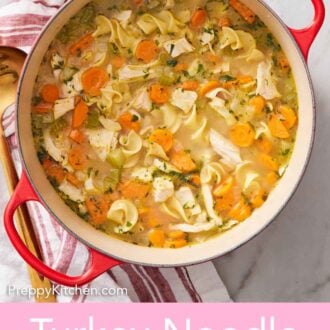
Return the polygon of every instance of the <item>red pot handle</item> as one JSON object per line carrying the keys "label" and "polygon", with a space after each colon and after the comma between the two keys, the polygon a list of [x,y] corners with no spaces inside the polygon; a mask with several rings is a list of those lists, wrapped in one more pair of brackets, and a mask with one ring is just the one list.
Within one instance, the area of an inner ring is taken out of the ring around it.
{"label": "red pot handle", "polygon": [[29,180],[24,172],[4,212],[4,222],[7,233],[12,243],[18,252],[27,263],[38,272],[52,281],[65,286],[81,286],[88,283],[109,269],[117,265],[121,264],[121,262],[106,256],[92,249],[89,249],[90,257],[89,267],[85,273],[81,275],[72,277],[54,270],[46,265],[30,252],[20,237],[15,227],[14,218],[14,214],[17,208],[22,204],[28,201],[40,201],[29,181]]}
{"label": "red pot handle", "polygon": [[306,28],[297,30],[298,29],[289,29],[300,47],[303,55],[306,60],[307,60],[309,53],[310,48],[318,33],[322,26],[325,19],[325,6],[323,0],[312,0],[313,5],[315,10],[315,14],[314,19],[312,25]]}

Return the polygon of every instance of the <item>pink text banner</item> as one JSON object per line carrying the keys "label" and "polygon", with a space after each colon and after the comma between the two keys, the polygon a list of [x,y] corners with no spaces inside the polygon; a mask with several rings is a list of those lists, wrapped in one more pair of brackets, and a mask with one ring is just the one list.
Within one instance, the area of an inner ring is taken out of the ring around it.
{"label": "pink text banner", "polygon": [[12,330],[330,330],[330,304],[152,304],[56,304],[40,305],[34,304],[0,304],[1,329]]}

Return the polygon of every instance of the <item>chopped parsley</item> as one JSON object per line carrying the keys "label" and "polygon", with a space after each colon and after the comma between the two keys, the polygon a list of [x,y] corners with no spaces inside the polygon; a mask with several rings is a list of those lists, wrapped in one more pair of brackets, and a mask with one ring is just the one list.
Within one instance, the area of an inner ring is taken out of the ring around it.
{"label": "chopped parsley", "polygon": [[171,67],[175,67],[177,65],[178,61],[174,59],[171,59],[167,61],[167,65]]}
{"label": "chopped parsley", "polygon": [[63,69],[64,67],[64,62],[65,61],[62,60],[58,61],[58,63],[56,63],[53,67],[54,70]]}
{"label": "chopped parsley", "polygon": [[112,54],[116,55],[119,54],[119,49],[117,45],[113,43],[110,43],[109,46],[109,50]]}
{"label": "chopped parsley", "polygon": [[279,51],[281,50],[281,46],[278,43],[274,38],[272,34],[270,33],[268,33],[266,37],[266,45],[271,48],[275,51]]}
{"label": "chopped parsley", "polygon": [[282,156],[286,156],[290,153],[291,149],[287,148],[289,149],[285,149],[283,152],[282,150]]}
{"label": "chopped parsley", "polygon": [[42,164],[48,157],[48,154],[46,150],[41,146],[38,151],[37,154],[39,160]]}
{"label": "chopped parsley", "polygon": [[197,73],[201,73],[205,72],[205,68],[204,68],[203,64],[199,63],[198,66]]}
{"label": "chopped parsley", "polygon": [[229,75],[224,75],[220,77],[220,81],[225,82],[235,81],[236,79],[236,78]]}
{"label": "chopped parsley", "polygon": [[42,99],[42,98],[38,96],[34,96],[32,99],[32,105],[35,106],[41,103]]}
{"label": "chopped parsley", "polygon": [[139,118],[138,116],[134,114],[132,117],[131,122],[136,122],[140,119]]}

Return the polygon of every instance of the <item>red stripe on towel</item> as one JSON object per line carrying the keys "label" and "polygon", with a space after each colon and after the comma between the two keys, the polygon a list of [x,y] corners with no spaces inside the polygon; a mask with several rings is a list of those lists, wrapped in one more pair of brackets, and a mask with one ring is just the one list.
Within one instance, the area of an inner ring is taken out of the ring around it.
{"label": "red stripe on towel", "polygon": [[132,285],[138,297],[140,302],[153,302],[155,301],[146,285],[144,283],[141,277],[132,267],[133,266],[126,264],[128,265],[121,265],[120,268],[127,274]]}
{"label": "red stripe on towel", "polygon": [[163,302],[176,302],[176,298],[173,292],[171,287],[168,282],[158,268],[150,267],[144,267],[145,272],[146,271],[153,281],[157,286],[160,293],[163,299]]}
{"label": "red stripe on towel", "polygon": [[175,269],[184,286],[189,294],[192,300],[192,302],[202,302],[202,300],[193,286],[189,277],[186,276],[185,272],[187,272],[185,268],[183,267],[181,268],[179,267],[175,268]]}

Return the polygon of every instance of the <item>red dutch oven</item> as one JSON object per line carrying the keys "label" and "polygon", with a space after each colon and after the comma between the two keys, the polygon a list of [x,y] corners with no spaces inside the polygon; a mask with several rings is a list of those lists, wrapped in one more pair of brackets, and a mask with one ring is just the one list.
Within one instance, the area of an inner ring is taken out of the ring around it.
{"label": "red dutch oven", "polygon": [[[50,44],[63,25],[89,1],[85,0],[72,0],[67,3],[47,25],[34,45],[23,70],[19,86],[17,101],[17,137],[19,142],[23,172],[21,179],[5,210],[4,219],[6,231],[13,245],[26,262],[44,276],[55,282],[68,286],[82,285],[89,282],[110,268],[123,262],[140,264],[157,267],[169,267],[189,265],[204,262],[223,255],[237,248],[262,231],[278,214],[284,207],[292,196],[301,180],[309,160],[314,139],[315,121],[315,103],[313,89],[309,72],[306,63],[310,47],[321,27],[325,16],[325,8],[322,0],[312,0],[315,11],[314,21],[310,27],[300,30],[289,29],[275,13],[260,0],[241,0],[247,5],[259,16],[277,38],[289,60],[296,83],[299,103],[299,126],[297,132],[296,142],[291,161],[285,174],[264,205],[253,213],[245,222],[225,233],[198,245],[190,246],[179,249],[160,249],[137,246],[122,241],[102,233],[81,220],[59,197],[47,179],[37,157],[34,147],[31,125],[31,102],[33,85],[31,82],[35,81],[39,66]],[[73,277],[57,272],[46,265],[32,254],[23,243],[15,227],[13,218],[15,211],[19,206],[28,201],[37,201],[43,204],[59,223],[79,240],[88,246],[90,254],[90,262],[88,270],[82,275]]]}

